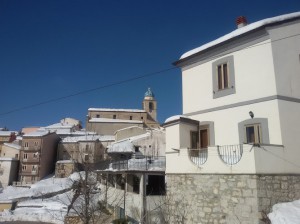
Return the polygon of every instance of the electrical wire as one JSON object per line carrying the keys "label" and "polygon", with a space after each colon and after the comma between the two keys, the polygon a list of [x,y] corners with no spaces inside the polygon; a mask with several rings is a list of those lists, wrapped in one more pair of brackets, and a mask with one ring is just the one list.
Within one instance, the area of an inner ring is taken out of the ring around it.
{"label": "electrical wire", "polygon": [[[109,84],[94,88],[77,92],[76,92],[72,94],[59,97],[51,99],[37,103],[14,109],[12,110],[0,113],[0,116],[2,116],[21,111],[32,108],[37,107],[41,105],[47,104],[63,100],[69,98],[88,93],[102,89],[107,88],[114,86],[119,85],[133,81],[144,78],[157,75],[163,73],[176,69],[178,68],[176,67],[171,67],[162,70],[150,73],[119,81]],[[297,36],[299,36],[300,34],[297,34],[285,37],[270,41],[270,42],[258,44],[252,46],[229,52],[226,52],[226,54],[240,51],[245,50],[267,44],[290,38]],[[218,58],[223,55],[217,55],[213,57],[208,58],[211,60]],[[186,65],[184,66],[188,66],[193,64],[197,62],[194,61],[193,62]]]}
{"label": "electrical wire", "polygon": [[11,110],[6,112],[0,113],[0,117],[1,116],[9,114],[28,109],[42,105],[59,101],[76,96],[85,94],[102,89],[107,88],[114,86],[123,84],[129,82],[148,77],[153,76],[170,71],[171,70],[177,69],[177,67],[172,67],[158,71],[131,78],[124,80],[119,81],[94,88],[77,92],[72,94],[59,97],[51,99],[37,103],[29,105],[15,109]]}

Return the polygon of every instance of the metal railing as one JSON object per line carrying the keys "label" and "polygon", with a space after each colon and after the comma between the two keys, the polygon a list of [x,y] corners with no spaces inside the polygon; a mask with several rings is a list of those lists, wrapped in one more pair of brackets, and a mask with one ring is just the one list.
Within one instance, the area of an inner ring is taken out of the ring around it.
{"label": "metal railing", "polygon": [[144,170],[150,171],[148,170],[157,171],[164,171],[166,166],[166,160],[164,156],[150,157],[145,157],[138,157],[126,160],[117,161],[110,163],[109,168],[109,169],[118,170]]}
{"label": "metal railing", "polygon": [[229,165],[233,165],[238,163],[241,159],[243,154],[243,145],[241,144],[237,144],[235,145],[231,145],[217,146],[218,154],[221,160],[225,163]]}
{"label": "metal railing", "polygon": [[202,165],[207,161],[208,157],[208,150],[207,148],[203,148],[201,149],[189,149],[189,156],[192,162],[199,166],[200,165]]}

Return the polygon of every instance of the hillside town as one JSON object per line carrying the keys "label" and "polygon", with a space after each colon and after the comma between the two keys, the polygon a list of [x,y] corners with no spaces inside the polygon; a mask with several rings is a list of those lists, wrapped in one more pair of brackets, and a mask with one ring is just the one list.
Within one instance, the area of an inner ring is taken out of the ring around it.
{"label": "hillside town", "polygon": [[300,153],[299,149],[300,141],[300,67],[299,63],[300,47],[300,11],[262,20],[248,24],[246,17],[237,17],[235,30],[217,39],[184,53],[173,65],[181,69],[182,77],[182,114],[169,117],[162,124],[158,122],[159,107],[153,90],[149,87],[141,97],[142,109],[102,108],[88,107],[85,119],[66,117],[45,127],[25,127],[20,130],[10,130],[8,126],[0,129],[0,223],[7,223],[21,221],[39,223],[139,223],[143,224],[160,223],[233,223],[247,224],[270,223],[300,223]]}

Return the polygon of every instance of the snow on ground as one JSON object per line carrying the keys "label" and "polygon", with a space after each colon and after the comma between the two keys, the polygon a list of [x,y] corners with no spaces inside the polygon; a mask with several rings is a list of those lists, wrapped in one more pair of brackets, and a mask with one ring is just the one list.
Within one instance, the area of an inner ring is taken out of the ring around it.
{"label": "snow on ground", "polygon": [[299,224],[300,222],[300,200],[296,200],[296,201],[284,203],[275,204],[272,209],[272,212],[268,214],[269,219],[271,220],[272,224]]}
{"label": "snow on ground", "polygon": [[72,183],[76,180],[78,180],[79,176],[78,173],[75,173],[66,178],[55,178],[53,177],[42,180],[34,184],[29,188],[23,187],[16,187],[10,186],[4,189],[2,193],[0,195],[0,201],[8,200],[12,200],[22,198],[41,197],[39,196],[47,194],[49,193],[58,192],[71,187]]}
{"label": "snow on ground", "polygon": [[[13,200],[20,201],[17,205],[16,209],[12,211],[5,210],[4,212],[0,212],[0,223],[3,221],[34,221],[38,222],[59,223],[57,224],[63,223],[63,219],[67,212],[67,205],[70,204],[70,200],[73,195],[73,191],[68,191],[64,193],[55,195],[55,196],[48,198],[43,198],[44,195],[57,192],[68,189],[72,186],[73,182],[79,179],[79,173],[75,173],[66,178],[55,178],[53,177],[42,180],[33,185],[29,188],[21,187],[16,187],[10,186],[4,189],[0,196],[0,201],[6,201]],[[31,199],[36,197],[40,197],[37,199]]]}

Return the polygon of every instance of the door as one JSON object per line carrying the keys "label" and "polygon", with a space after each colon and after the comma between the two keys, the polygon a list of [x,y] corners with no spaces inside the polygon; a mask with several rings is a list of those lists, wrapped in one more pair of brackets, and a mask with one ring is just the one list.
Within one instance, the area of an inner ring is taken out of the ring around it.
{"label": "door", "polygon": [[201,130],[200,131],[200,148],[207,148],[209,143],[208,138],[208,129],[203,129]]}

